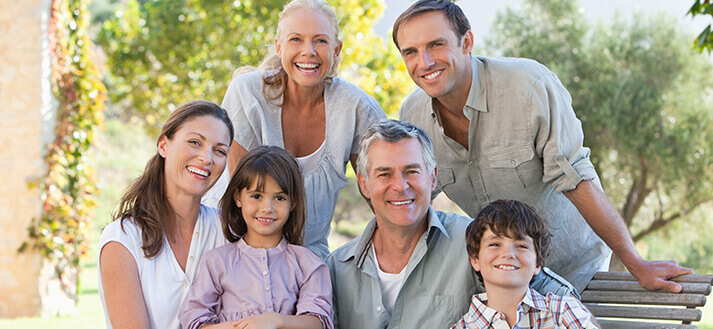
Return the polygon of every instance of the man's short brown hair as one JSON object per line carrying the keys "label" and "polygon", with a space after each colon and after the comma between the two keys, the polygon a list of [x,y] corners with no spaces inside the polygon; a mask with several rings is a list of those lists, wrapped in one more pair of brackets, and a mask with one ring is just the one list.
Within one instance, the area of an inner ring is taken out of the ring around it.
{"label": "man's short brown hair", "polygon": [[522,240],[528,236],[532,238],[537,259],[536,264],[541,267],[545,267],[545,259],[548,255],[550,250],[551,234],[544,220],[538,215],[533,207],[519,201],[513,200],[498,200],[491,203],[481,210],[476,217],[468,226],[466,230],[466,235],[467,251],[470,258],[474,259],[478,258],[481,240],[486,230],[489,229],[497,236],[505,236],[514,239]]}
{"label": "man's short brown hair", "polygon": [[403,12],[396,20],[393,26],[392,39],[399,50],[401,50],[397,37],[399,31],[402,25],[409,19],[424,13],[434,11],[439,11],[443,13],[449,21],[456,36],[459,41],[459,47],[460,45],[460,41],[467,31],[471,30],[471,26],[467,18],[462,9],[450,0],[419,0]]}

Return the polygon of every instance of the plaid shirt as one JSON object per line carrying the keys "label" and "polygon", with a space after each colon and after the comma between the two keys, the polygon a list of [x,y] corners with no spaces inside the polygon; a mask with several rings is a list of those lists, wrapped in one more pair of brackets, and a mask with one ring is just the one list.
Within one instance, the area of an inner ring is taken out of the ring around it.
{"label": "plaid shirt", "polygon": [[[517,321],[514,327],[520,329],[533,328],[598,328],[593,322],[591,313],[582,305],[580,301],[570,296],[560,296],[550,293],[544,296],[529,287],[527,293],[518,307],[517,314]],[[504,314],[487,306],[487,293],[473,295],[469,311],[450,329],[480,329],[490,328],[499,329],[510,328],[506,322]]]}

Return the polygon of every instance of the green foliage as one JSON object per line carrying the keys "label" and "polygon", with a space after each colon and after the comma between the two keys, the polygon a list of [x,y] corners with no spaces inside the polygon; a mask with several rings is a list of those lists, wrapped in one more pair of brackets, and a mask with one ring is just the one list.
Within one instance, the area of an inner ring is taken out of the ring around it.
{"label": "green foliage", "polygon": [[[48,146],[46,158],[47,172],[42,181],[30,183],[30,187],[38,187],[41,191],[43,210],[41,217],[34,219],[29,229],[30,242],[23,244],[20,251],[30,248],[37,250],[54,264],[57,276],[65,283],[71,279],[64,276],[71,268],[78,269],[80,260],[88,248],[86,240],[94,204],[95,187],[92,168],[87,165],[87,155],[93,139],[94,128],[103,121],[102,113],[105,89],[99,78],[97,69],[92,61],[91,42],[87,36],[88,17],[85,0],[55,0],[52,4],[52,15],[49,32],[51,45],[53,92],[58,101],[55,141]],[[69,291],[73,296],[77,291]],[[65,288],[75,285],[67,284]]]}
{"label": "green foliage", "polygon": [[[711,30],[711,24],[708,25],[696,38],[694,42],[694,47],[702,51],[706,50],[710,53],[713,53],[713,30]],[[698,16],[710,16],[713,20],[713,3],[710,2],[710,0],[694,0],[694,4],[692,6],[689,10],[687,14],[691,16],[692,18]]]}
{"label": "green foliage", "polygon": [[586,137],[585,144],[592,149],[592,160],[598,169],[607,193],[618,207],[636,240],[690,214],[697,207],[713,200],[713,189],[709,177],[713,177],[713,114],[709,110],[713,104],[713,67],[704,56],[693,53],[685,40],[691,40],[677,27],[675,19],[662,15],[650,18],[636,14],[630,23],[616,16],[611,24],[598,26],[589,32],[585,18],[576,10],[577,4],[572,0],[528,0],[521,11],[509,10],[497,18],[489,45],[500,45],[505,55],[533,58],[548,66],[559,76],[572,95],[574,108],[582,123]]}
{"label": "green foliage", "polygon": [[[135,0],[130,1],[105,22],[97,40],[107,54],[107,64],[113,77],[108,81],[112,102],[123,105],[127,115],[141,118],[150,127],[157,128],[176,105],[188,100],[197,98],[220,102],[235,69],[245,65],[257,66],[273,42],[279,12],[285,4],[285,0],[239,1],[193,0],[175,0],[153,1],[141,5]],[[376,98],[388,112],[395,113],[400,99],[411,84],[399,56],[388,49],[388,44],[375,35],[371,27],[383,11],[383,3],[378,0],[350,0],[333,2],[340,18],[344,44],[341,73]]]}

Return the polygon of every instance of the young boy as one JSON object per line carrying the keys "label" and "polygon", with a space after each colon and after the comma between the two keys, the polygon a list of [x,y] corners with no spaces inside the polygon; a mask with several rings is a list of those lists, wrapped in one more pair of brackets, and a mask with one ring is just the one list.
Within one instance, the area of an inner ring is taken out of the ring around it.
{"label": "young boy", "polygon": [[473,296],[469,311],[451,329],[464,328],[540,328],[597,328],[592,315],[576,298],[568,296],[563,297],[550,293],[544,296],[528,286],[532,278],[539,272],[549,251],[551,235],[544,221],[538,216],[533,208],[521,202],[512,200],[498,200],[485,207],[468,227],[466,231],[467,250],[472,266],[484,284],[486,292]]}

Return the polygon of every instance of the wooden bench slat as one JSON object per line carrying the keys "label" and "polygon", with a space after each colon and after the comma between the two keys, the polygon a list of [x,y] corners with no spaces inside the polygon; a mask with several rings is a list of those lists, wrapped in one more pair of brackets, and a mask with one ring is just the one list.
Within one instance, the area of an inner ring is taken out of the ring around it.
{"label": "wooden bench slat", "polygon": [[625,321],[601,320],[597,320],[602,327],[602,329],[697,329],[697,326],[693,325],[676,324],[654,323]]}
{"label": "wooden bench slat", "polygon": [[[664,290],[651,291],[641,287],[637,281],[627,281],[605,280],[592,280],[587,286],[585,290],[614,291],[627,291],[646,292],[671,293]],[[683,289],[682,293],[688,293],[710,295],[712,288],[711,284],[704,283],[681,283]]]}
{"label": "wooden bench slat", "polygon": [[671,305],[691,307],[703,306],[706,302],[706,297],[702,295],[679,293],[636,292],[618,291],[593,291],[585,290],[581,295],[581,300],[585,303],[602,303],[625,304],[665,305]]}
{"label": "wooden bench slat", "polygon": [[[690,274],[686,274],[671,279],[671,281],[682,283],[706,283],[710,285],[713,284],[713,275]],[[635,277],[629,273],[625,272],[598,272],[594,275],[593,280],[606,280],[629,281],[636,281]]]}
{"label": "wooden bench slat", "polygon": [[667,320],[690,321],[700,321],[702,314],[701,310],[696,309],[678,308],[646,307],[618,306],[610,306],[590,304],[585,304],[590,311],[597,317],[609,317],[620,318],[643,319]]}

